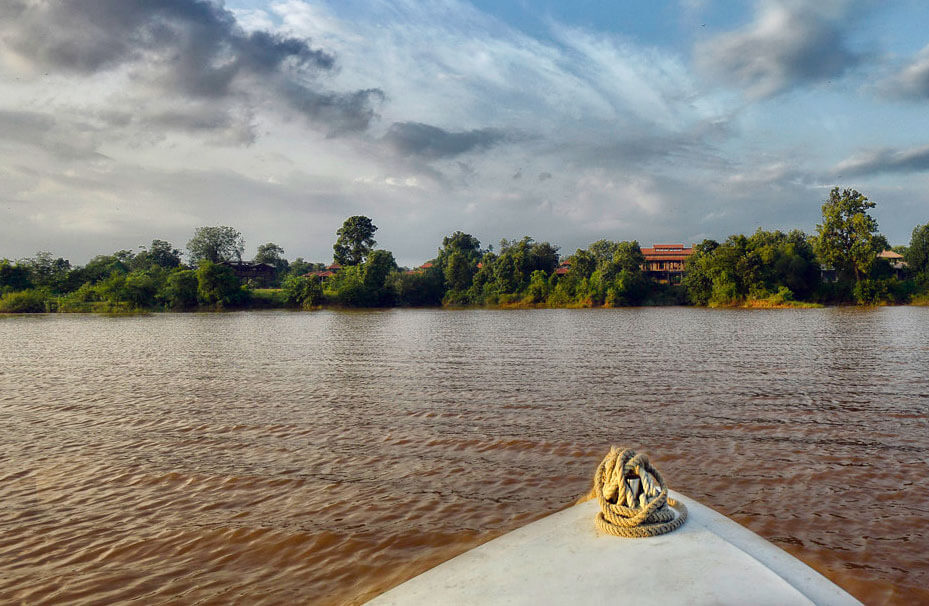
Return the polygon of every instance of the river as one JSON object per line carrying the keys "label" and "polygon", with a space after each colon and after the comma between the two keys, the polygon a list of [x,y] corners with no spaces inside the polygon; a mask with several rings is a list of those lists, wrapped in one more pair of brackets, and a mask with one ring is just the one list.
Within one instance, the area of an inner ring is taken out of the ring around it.
{"label": "river", "polygon": [[258,312],[130,316],[56,315],[0,316],[0,603],[57,604],[145,603],[224,604],[358,603],[470,547],[573,503],[586,491],[597,463],[613,442],[649,453],[672,487],[722,512],[793,554],[869,604],[929,601],[929,308],[894,307],[869,309],[721,310],[682,308],[594,310],[400,310],[349,312]]}

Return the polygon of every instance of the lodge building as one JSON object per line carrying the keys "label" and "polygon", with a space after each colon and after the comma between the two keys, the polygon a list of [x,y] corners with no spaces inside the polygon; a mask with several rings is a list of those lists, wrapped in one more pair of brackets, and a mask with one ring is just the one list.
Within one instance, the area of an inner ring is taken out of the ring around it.
{"label": "lodge building", "polygon": [[645,274],[660,283],[677,284],[681,283],[684,274],[686,270],[686,261],[693,253],[693,247],[685,248],[684,244],[656,244],[649,248],[640,248],[646,260],[642,267]]}

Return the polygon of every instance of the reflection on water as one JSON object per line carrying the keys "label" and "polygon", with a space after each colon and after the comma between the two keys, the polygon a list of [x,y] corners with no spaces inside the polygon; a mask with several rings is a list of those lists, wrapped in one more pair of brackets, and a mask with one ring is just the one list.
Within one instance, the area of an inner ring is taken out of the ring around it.
{"label": "reflection on water", "polygon": [[356,603],[474,545],[571,503],[588,488],[589,477],[611,442],[649,452],[674,488],[718,509],[799,557],[868,603],[929,601],[927,454],[929,450],[929,308],[728,311],[676,308],[627,310],[417,311],[158,315],[142,317],[43,316],[0,319],[0,603],[110,603],[140,599],[147,603]]}

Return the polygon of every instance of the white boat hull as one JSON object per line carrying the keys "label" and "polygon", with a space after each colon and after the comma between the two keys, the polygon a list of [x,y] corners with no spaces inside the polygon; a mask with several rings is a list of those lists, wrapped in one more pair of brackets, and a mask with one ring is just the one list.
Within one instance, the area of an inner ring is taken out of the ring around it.
{"label": "white boat hull", "polygon": [[711,509],[672,491],[670,495],[686,504],[690,515],[683,527],[669,534],[645,539],[624,539],[598,533],[593,523],[599,506],[592,500],[557,513],[502,536],[446,562],[373,599],[372,605],[453,604],[457,605],[518,604],[738,604],[769,605],[808,604],[835,605],[860,604],[852,596],[803,563],[762,538]]}

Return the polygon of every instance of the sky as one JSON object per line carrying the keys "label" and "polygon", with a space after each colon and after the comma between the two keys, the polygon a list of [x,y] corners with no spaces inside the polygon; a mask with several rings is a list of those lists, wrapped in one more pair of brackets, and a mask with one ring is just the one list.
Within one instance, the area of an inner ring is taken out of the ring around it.
{"label": "sky", "polygon": [[367,215],[379,228],[375,239],[403,265],[414,266],[434,257],[443,237],[461,229],[487,245],[525,236],[559,245],[564,255],[601,238],[656,243],[693,243],[763,228],[813,232],[831,187],[855,188],[877,203],[873,213],[891,244],[906,244],[915,225],[929,223],[929,11],[921,0],[878,1],[704,0],[639,1],[478,0],[0,0],[0,257],[23,258],[45,249],[81,265],[97,254],[136,248],[158,237],[184,249],[197,226],[232,225],[245,236],[247,259],[260,243],[277,242],[289,257],[329,262],[336,230],[350,215]]}

